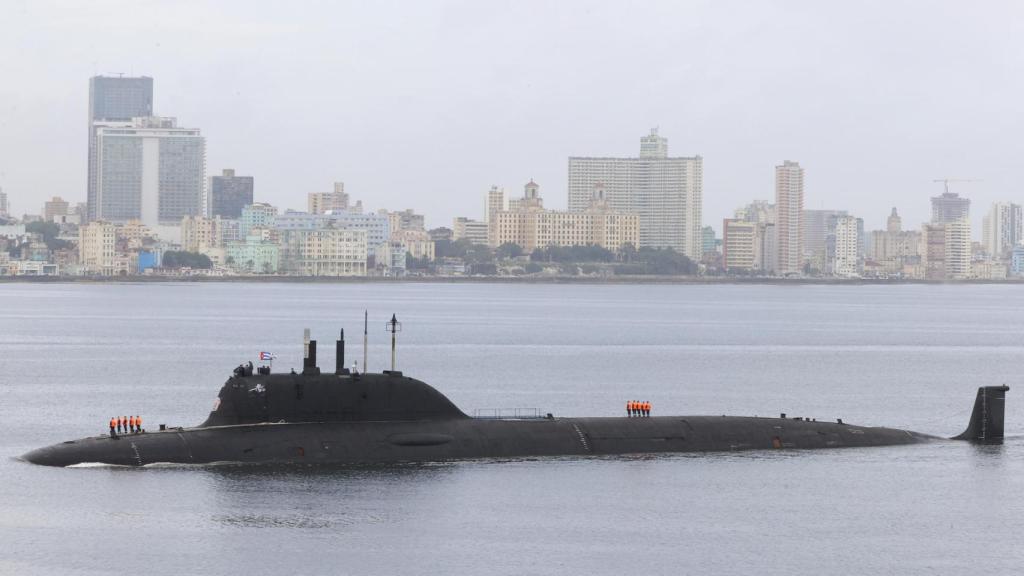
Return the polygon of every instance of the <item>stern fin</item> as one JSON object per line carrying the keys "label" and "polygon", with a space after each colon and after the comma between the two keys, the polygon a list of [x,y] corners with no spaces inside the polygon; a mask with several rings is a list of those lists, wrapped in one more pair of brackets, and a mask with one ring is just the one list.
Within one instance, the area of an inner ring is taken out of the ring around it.
{"label": "stern fin", "polygon": [[1000,386],[988,386],[979,388],[967,430],[951,439],[966,440],[974,442],[996,442],[1001,441],[1004,435],[1004,416],[1005,392],[1009,390],[1008,386],[1004,385]]}

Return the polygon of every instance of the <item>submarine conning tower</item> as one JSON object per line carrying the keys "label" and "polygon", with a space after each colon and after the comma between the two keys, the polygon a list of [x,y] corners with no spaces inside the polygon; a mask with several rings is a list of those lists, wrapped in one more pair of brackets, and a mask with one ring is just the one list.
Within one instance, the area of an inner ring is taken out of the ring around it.
{"label": "submarine conning tower", "polygon": [[315,340],[310,340],[307,329],[304,341],[304,359],[301,373],[272,373],[268,367],[262,367],[255,373],[241,365],[221,388],[213,410],[201,427],[265,423],[335,422],[364,421],[414,421],[470,418],[444,395],[426,383],[406,376],[399,371],[392,370],[379,373],[360,373],[344,368],[344,330],[336,344],[335,373],[322,373],[317,365]]}

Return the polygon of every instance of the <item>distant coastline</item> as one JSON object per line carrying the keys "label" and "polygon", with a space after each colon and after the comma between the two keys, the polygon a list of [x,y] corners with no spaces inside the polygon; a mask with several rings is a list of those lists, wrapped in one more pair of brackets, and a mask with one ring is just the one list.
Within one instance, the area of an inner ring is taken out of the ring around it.
{"label": "distant coastline", "polygon": [[709,285],[833,285],[839,286],[854,285],[933,285],[1024,284],[1024,278],[1000,279],[932,280],[910,279],[841,279],[819,278],[761,278],[694,276],[611,276],[607,277],[562,275],[542,276],[435,276],[371,277],[236,276],[96,276],[0,276],[0,284],[105,284],[160,283],[304,283],[327,284],[394,284],[398,283],[449,284],[467,283],[472,284],[612,284]]}

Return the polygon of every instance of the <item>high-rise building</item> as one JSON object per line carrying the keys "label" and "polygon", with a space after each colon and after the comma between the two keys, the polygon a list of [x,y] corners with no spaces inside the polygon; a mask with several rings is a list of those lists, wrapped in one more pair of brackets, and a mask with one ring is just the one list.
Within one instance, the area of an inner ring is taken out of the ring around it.
{"label": "high-rise building", "polygon": [[965,279],[971,277],[972,246],[971,241],[971,228],[968,220],[964,219],[945,223],[946,241],[946,277],[950,279]]}
{"label": "high-rise building", "polygon": [[148,77],[114,77],[94,76],[89,80],[88,155],[88,171],[87,190],[88,220],[96,219],[98,207],[97,198],[97,173],[96,124],[104,122],[130,122],[135,118],[153,116],[153,79]]}
{"label": "high-rise building", "polygon": [[0,217],[9,217],[9,207],[7,195],[0,187]]}
{"label": "high-rise building", "polygon": [[362,212],[362,206],[361,201],[354,206],[350,206],[349,201],[349,196],[344,190],[344,182],[335,182],[333,188],[333,192],[328,192],[312,193],[308,194],[308,212],[311,214],[324,214],[330,212],[332,213],[351,210],[355,212]]}
{"label": "high-rise building", "polygon": [[90,212],[94,218],[114,222],[124,222],[137,219],[152,228],[162,225],[177,226],[184,216],[204,215],[206,169],[205,140],[198,129],[178,128],[174,118],[146,117],[127,122],[98,122],[94,124],[96,187]]}
{"label": "high-rise building", "polygon": [[43,211],[43,218],[45,222],[53,222],[57,217],[58,221],[61,216],[66,216],[69,212],[69,203],[60,197],[55,196],[51,200],[44,202]]}
{"label": "high-rise building", "polygon": [[701,156],[687,157],[669,157],[667,140],[652,130],[651,134],[642,138],[640,156],[635,158],[569,157],[569,191],[568,206],[570,211],[581,212],[589,207],[595,184],[604,184],[609,208],[613,211],[638,214],[640,224],[639,247],[670,247],[696,261],[700,259],[702,251],[702,160]]}
{"label": "high-rise building", "polygon": [[986,252],[990,258],[999,259],[1004,259],[1008,257],[1011,250],[1024,240],[1024,234],[1022,234],[1022,205],[1005,202],[998,202],[993,204],[983,220],[983,241]]}
{"label": "high-rise building", "polygon": [[831,260],[832,264],[831,273],[839,277],[854,277],[860,274],[860,247],[859,237],[862,224],[857,217],[844,215],[836,217],[834,232],[834,250]]}
{"label": "high-rise building", "polygon": [[802,271],[803,257],[803,229],[804,171],[797,162],[786,161],[775,169],[776,215],[777,243],[778,249],[777,272],[781,274],[798,274]]}
{"label": "high-rise building", "polygon": [[704,226],[702,229],[702,253],[704,258],[706,255],[716,253],[718,248],[718,240],[716,237],[713,227],[709,226]]}
{"label": "high-rise building", "polygon": [[254,178],[250,176],[237,176],[234,169],[224,169],[221,176],[211,176],[209,191],[210,203],[209,216],[230,219],[238,219],[244,206],[252,204],[254,196]]}
{"label": "high-rise building", "polygon": [[957,193],[945,192],[939,196],[931,198],[932,210],[932,223],[944,223],[967,219],[969,216],[970,200],[966,198],[960,198]]}

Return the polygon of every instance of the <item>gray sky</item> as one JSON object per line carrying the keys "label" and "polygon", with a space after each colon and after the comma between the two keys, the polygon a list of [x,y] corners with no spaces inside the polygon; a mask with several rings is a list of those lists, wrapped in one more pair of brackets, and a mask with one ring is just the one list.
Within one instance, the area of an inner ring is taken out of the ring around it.
{"label": "gray sky", "polygon": [[720,232],[721,219],[748,200],[773,198],[774,165],[797,159],[806,170],[806,208],[847,208],[871,229],[882,227],[890,206],[898,206],[906,226],[916,227],[930,216],[929,197],[942,191],[933,177],[973,177],[985,180],[953,188],[971,199],[976,238],[983,212],[995,200],[1024,201],[1020,108],[1024,100],[1024,4],[1009,2],[482,2],[276,2],[120,1],[58,2],[0,0],[0,183],[18,212],[39,212],[46,197],[85,201],[88,77],[119,72],[155,77],[155,113],[179,118],[180,125],[201,128],[207,138],[209,174],[228,166],[256,178],[256,199],[304,210],[306,192],[329,190],[336,179],[369,208],[413,208],[427,215],[429,226],[448,225],[455,214],[482,218],[484,192],[495,183],[518,197],[526,180],[536,178],[548,207],[565,208],[568,155],[637,155],[640,137],[655,125],[669,141],[670,155],[704,155],[704,220]]}

